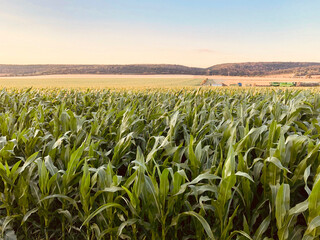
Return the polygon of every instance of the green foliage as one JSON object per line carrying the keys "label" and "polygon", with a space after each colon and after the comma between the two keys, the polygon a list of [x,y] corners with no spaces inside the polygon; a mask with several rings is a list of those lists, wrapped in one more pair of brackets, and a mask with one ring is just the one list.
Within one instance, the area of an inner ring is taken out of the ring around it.
{"label": "green foliage", "polygon": [[264,89],[168,90],[111,91],[42,90],[0,90],[0,239],[185,239],[258,240],[277,239],[281,240],[320,239],[320,170],[319,166],[320,128],[320,97],[318,93],[310,90],[305,91]]}

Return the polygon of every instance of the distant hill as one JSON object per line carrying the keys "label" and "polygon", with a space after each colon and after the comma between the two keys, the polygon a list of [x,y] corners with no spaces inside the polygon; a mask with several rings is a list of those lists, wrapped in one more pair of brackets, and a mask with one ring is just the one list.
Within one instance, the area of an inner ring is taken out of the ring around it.
{"label": "distant hill", "polygon": [[159,74],[171,74],[202,75],[206,74],[206,70],[201,68],[189,67],[178,65],[156,64],[140,64],[136,65],[0,65],[0,75],[5,76],[24,76],[43,75],[66,74],[140,74],[144,75]]}
{"label": "distant hill", "polygon": [[309,75],[307,74],[316,75],[320,75],[320,63],[310,62],[249,62],[247,63],[231,63],[215,65],[208,68],[208,74],[212,75],[239,76],[262,76],[266,75],[287,74],[294,74],[298,76]]}
{"label": "distant hill", "polygon": [[189,67],[180,65],[158,64],[143,64],[121,65],[39,65],[10,65],[0,64],[0,76],[29,76],[44,75],[67,74],[139,74],[143,75],[160,74],[171,74],[194,75],[213,75],[236,76],[260,76],[282,74],[291,74],[297,76],[316,75],[320,75],[320,63],[312,62],[250,62],[246,63],[230,63],[214,65],[208,68],[203,68]]}

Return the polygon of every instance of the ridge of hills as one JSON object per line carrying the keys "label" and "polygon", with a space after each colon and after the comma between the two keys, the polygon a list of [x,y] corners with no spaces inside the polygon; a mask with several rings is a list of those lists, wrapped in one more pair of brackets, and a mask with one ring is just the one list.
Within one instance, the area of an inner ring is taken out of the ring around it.
{"label": "ridge of hills", "polygon": [[97,65],[93,64],[89,65],[49,64],[15,65],[17,64],[0,64],[0,76],[4,77],[19,76],[34,76],[45,75],[68,74],[119,74],[150,75],[154,74],[205,75],[242,76],[262,76],[282,74],[291,74],[294,76],[320,75],[320,63],[314,62],[248,62],[244,63],[232,63],[218,64],[207,68],[189,67],[181,65],[165,64],[140,64],[118,65]]}

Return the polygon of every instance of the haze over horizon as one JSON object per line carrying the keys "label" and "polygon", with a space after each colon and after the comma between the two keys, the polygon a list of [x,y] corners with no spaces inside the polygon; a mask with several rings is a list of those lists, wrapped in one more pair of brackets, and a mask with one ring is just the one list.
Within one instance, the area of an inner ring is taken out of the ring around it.
{"label": "haze over horizon", "polygon": [[178,0],[174,1],[164,0],[141,1],[133,0],[106,1],[96,0],[91,1],[77,0],[64,1],[60,0],[52,1],[31,0],[27,2],[20,0],[0,1],[0,64],[156,64],[160,63],[169,64],[178,64],[197,67],[208,67],[215,64],[230,62],[291,61],[320,62],[320,28],[319,1],[313,0],[300,1],[296,0],[271,1],[229,0],[222,1],[216,0]]}

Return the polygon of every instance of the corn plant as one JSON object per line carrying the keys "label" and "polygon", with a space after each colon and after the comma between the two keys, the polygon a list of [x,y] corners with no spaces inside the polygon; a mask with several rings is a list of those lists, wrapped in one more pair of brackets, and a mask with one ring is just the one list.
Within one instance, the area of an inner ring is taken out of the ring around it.
{"label": "corn plant", "polygon": [[11,239],[177,239],[266,240],[270,239],[287,240],[316,240],[320,238],[320,153],[320,95],[316,89],[297,90],[252,88],[245,89],[219,88],[214,90],[210,89],[94,90],[64,90],[50,89],[0,90],[0,239]]}

